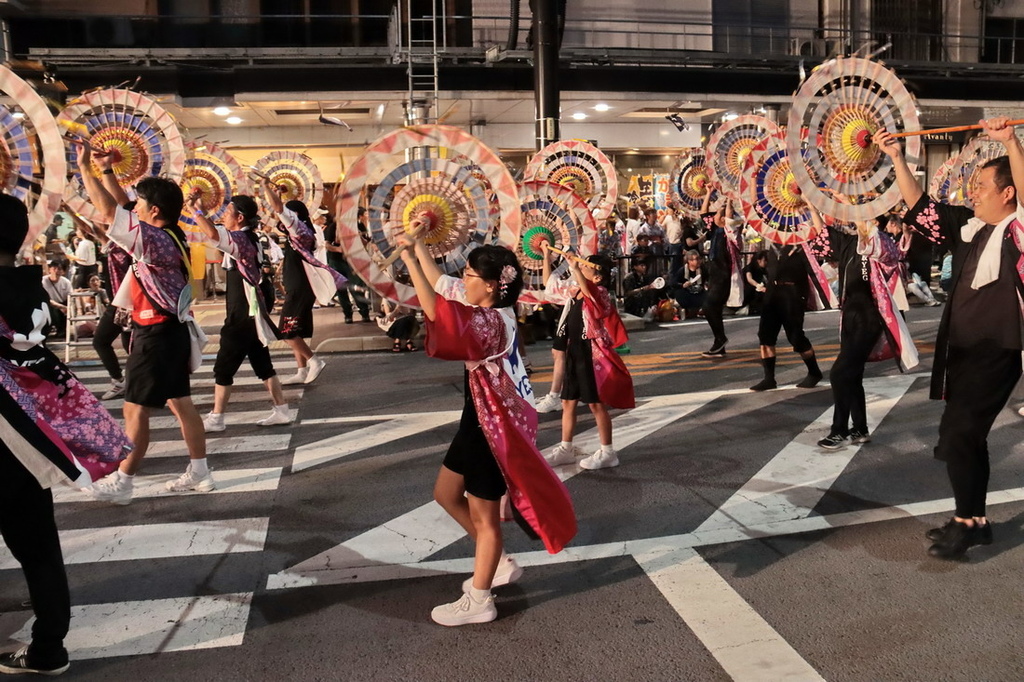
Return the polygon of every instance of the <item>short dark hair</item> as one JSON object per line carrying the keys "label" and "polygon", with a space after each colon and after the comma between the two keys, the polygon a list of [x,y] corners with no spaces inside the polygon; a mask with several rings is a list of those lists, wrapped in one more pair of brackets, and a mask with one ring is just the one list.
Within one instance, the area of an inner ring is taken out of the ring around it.
{"label": "short dark hair", "polygon": [[20,200],[13,196],[6,194],[0,194],[0,252],[7,254],[17,255],[26,239],[29,228],[28,214],[26,205]]}
{"label": "short dark hair", "polygon": [[607,289],[610,289],[611,281],[611,273],[613,265],[612,260],[607,256],[603,254],[593,254],[585,260],[598,266],[597,270],[601,277],[601,285]]}
{"label": "short dark hair", "polygon": [[[468,256],[468,264],[485,280],[495,281],[499,283],[499,295],[494,307],[499,308],[511,306],[515,304],[523,286],[523,279],[522,268],[513,252],[504,246],[494,245],[482,245],[471,251]],[[502,285],[500,276],[507,266],[511,266],[515,273],[512,280]]]}
{"label": "short dark hair", "polygon": [[160,209],[160,217],[169,225],[177,224],[180,216],[184,201],[183,194],[179,185],[169,179],[158,177],[145,177],[135,185],[135,190],[138,197],[147,201],[151,205]]}
{"label": "short dark hair", "polygon": [[302,222],[311,227],[312,225],[308,208],[302,201],[296,200],[290,200],[285,205],[285,207],[295,213]]}
{"label": "short dark hair", "polygon": [[995,168],[994,180],[998,190],[1001,191],[1009,186],[1014,186],[1011,167],[1008,156],[1004,155],[990,160],[982,165],[982,169]]}
{"label": "short dark hair", "polygon": [[246,195],[233,195],[230,201],[234,206],[238,213],[243,217],[245,225],[254,229],[257,227],[258,219],[258,207],[253,197]]}

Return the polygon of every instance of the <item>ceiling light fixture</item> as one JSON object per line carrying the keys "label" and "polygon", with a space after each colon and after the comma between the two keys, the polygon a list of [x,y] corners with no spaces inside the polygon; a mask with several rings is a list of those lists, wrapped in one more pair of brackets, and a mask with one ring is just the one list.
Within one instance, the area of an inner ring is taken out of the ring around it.
{"label": "ceiling light fixture", "polygon": [[242,123],[242,119],[237,116],[232,116],[225,119],[228,124],[235,125]]}
{"label": "ceiling light fixture", "polygon": [[231,108],[224,106],[219,106],[213,109],[213,114],[220,116],[228,116],[231,112]]}
{"label": "ceiling light fixture", "polygon": [[577,112],[571,115],[574,120],[580,121],[584,120],[588,118],[588,114],[581,112]]}
{"label": "ceiling light fixture", "polygon": [[601,112],[607,112],[612,108],[608,104],[604,103],[598,103],[592,108],[596,111]]}

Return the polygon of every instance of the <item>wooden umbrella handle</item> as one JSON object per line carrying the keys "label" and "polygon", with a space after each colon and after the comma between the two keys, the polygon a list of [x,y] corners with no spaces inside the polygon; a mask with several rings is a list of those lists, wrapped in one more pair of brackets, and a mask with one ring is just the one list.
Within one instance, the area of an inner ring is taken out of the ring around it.
{"label": "wooden umbrella handle", "polygon": [[566,258],[577,262],[585,266],[595,269],[600,269],[600,266],[585,259],[552,246],[548,246],[547,250],[560,255]]}
{"label": "wooden umbrella handle", "polygon": [[[978,130],[983,129],[981,125],[976,124],[972,125],[966,125],[916,131],[909,131],[893,133],[893,138],[899,138],[923,135],[932,134],[937,134],[951,132],[958,132],[972,130]],[[1024,119],[1010,120],[1006,125],[1014,126],[1024,124]]]}

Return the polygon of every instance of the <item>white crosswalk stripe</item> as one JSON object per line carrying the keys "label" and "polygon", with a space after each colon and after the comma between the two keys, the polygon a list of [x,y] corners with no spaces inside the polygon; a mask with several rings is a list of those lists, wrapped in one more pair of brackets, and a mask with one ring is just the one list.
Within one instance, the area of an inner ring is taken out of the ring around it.
{"label": "white crosswalk stripe", "polygon": [[[135,478],[134,499],[156,500],[180,513],[167,523],[129,523],[97,528],[68,528],[61,533],[67,563],[79,565],[171,559],[198,562],[202,557],[259,555],[266,547],[282,477],[300,472],[304,477],[343,463],[346,458],[390,442],[399,455],[404,443],[426,442],[422,435],[453,426],[458,410],[381,415],[357,414],[296,420],[295,424],[232,436],[231,429],[247,428],[267,411],[249,408],[268,397],[252,373],[239,378],[226,419],[229,431],[208,436],[207,447],[217,488],[209,493],[169,494],[164,487],[185,468],[187,454],[173,415],[153,416],[150,455],[166,472],[169,458],[181,458],[175,473],[143,473]],[[857,448],[826,455],[810,449],[827,428],[828,414],[817,409],[807,416],[804,427],[747,483],[696,528],[676,535],[570,548],[555,558],[539,552],[522,555],[524,566],[631,554],[678,613],[732,676],[749,676],[750,671],[735,672],[733,649],[774,660],[766,675],[814,679],[818,673],[705,563],[694,549],[704,544],[739,540],[789,523],[827,525],[829,520],[807,516],[856,454]],[[67,644],[73,660],[242,645],[253,599],[252,585],[225,587],[225,594],[194,596],[161,593],[160,580],[153,579],[153,599],[76,605]],[[326,551],[297,555],[288,569],[260,577],[267,589],[277,590],[360,581],[399,579],[469,570],[471,559],[430,560],[466,534],[437,504],[429,501],[429,484],[423,485],[423,498],[411,502],[404,513],[356,534]],[[641,398],[636,409],[614,416],[615,440],[624,467],[645,465],[644,439],[725,397],[737,405],[749,400],[750,410],[773,409],[762,398],[746,390],[712,391]],[[876,378],[866,382],[872,429],[903,399],[918,375]],[[100,505],[79,490],[54,490],[59,518],[73,519],[79,510]],[[29,640],[28,612],[0,614],[0,635]],[[743,628],[729,628],[727,621],[696,623],[703,613],[727,610]],[[90,388],[103,391],[108,381],[101,369],[81,372]],[[576,444],[588,452],[598,445],[595,429],[579,434]],[[18,565],[0,543],[0,572],[15,569]],[[295,414],[302,408],[303,388],[286,392]],[[568,481],[582,472],[575,464],[558,468],[559,477]],[[782,388],[773,394],[782,402],[806,393]],[[192,387],[212,386],[212,374],[203,369]],[[693,584],[706,588],[702,601],[687,601]],[[390,452],[371,459],[367,466],[389,467]],[[244,453],[246,468],[231,468],[231,456]],[[424,456],[437,457],[446,446],[426,447]],[[211,496],[218,503],[199,507],[202,496]],[[190,511],[202,509],[201,520],[188,521]],[[331,423],[345,432],[322,434]],[[107,401],[107,407],[116,413],[122,401]],[[305,435],[316,429],[321,439],[312,441]],[[213,396],[200,392],[196,402]],[[582,519],[588,510],[576,509]]]}

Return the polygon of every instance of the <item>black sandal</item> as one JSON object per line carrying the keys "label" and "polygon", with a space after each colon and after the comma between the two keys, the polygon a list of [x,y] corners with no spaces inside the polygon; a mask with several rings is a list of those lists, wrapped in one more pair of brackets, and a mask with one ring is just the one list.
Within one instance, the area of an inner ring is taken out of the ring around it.
{"label": "black sandal", "polygon": [[396,339],[392,347],[391,352],[396,353],[400,353],[402,350],[401,345],[401,341],[397,339]]}
{"label": "black sandal", "polygon": [[412,340],[410,340],[405,343],[405,349],[408,351],[416,351],[417,349]]}

